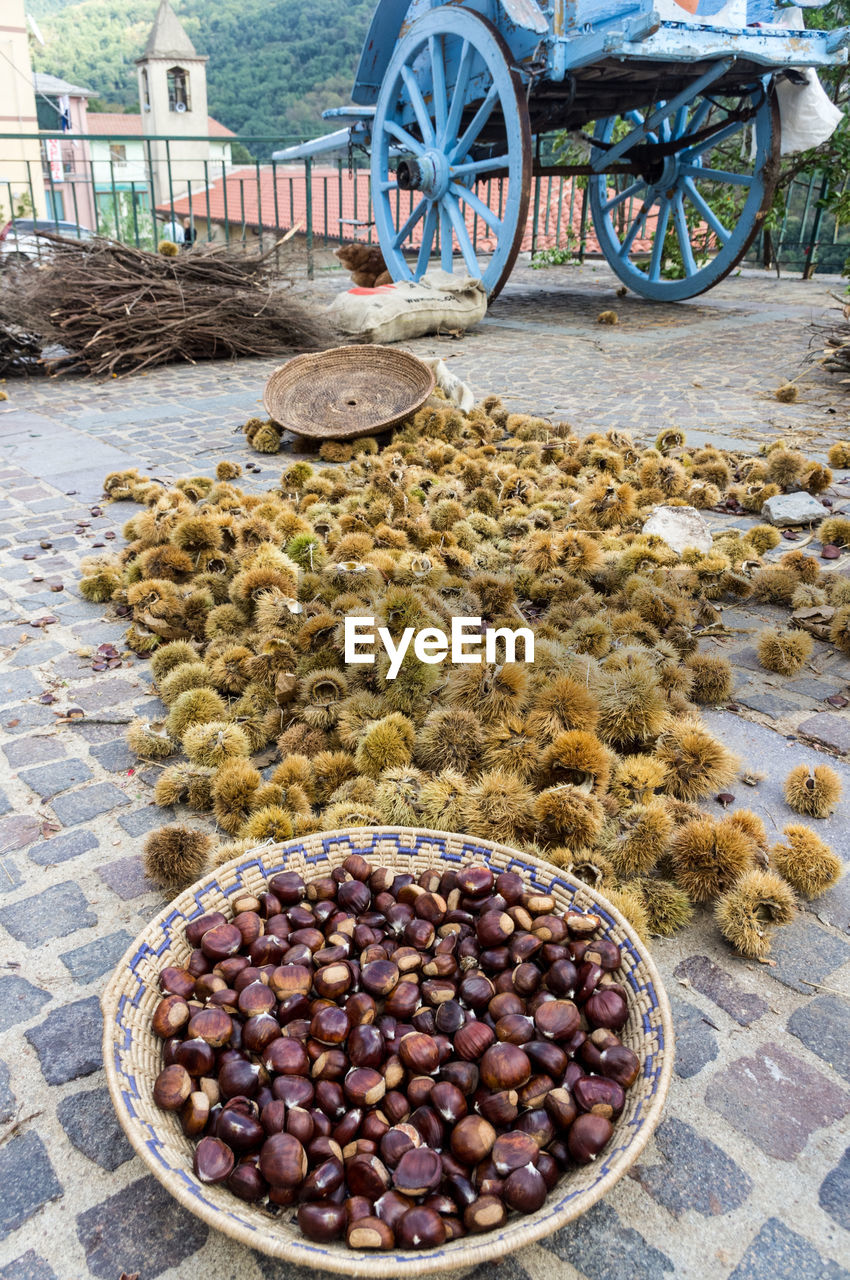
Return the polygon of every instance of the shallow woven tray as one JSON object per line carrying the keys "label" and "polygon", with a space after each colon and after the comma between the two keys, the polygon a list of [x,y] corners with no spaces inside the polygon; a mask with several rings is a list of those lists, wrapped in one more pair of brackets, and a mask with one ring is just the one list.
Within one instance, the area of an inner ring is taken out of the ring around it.
{"label": "shallow woven tray", "polygon": [[[211,1226],[254,1249],[302,1265],[361,1277],[404,1277],[469,1267],[504,1255],[552,1233],[581,1214],[608,1192],[637,1160],[660,1118],[673,1067],[673,1034],[669,1003],[654,965],[645,948],[623,917],[595,891],[551,865],[507,847],[458,835],[415,829],[384,828],[325,833],[255,849],[216,870],[176,898],[135,941],[119,964],[102,998],[105,1025],[103,1051],[109,1089],[121,1123],[136,1152],[180,1203]],[[536,1214],[513,1218],[499,1231],[461,1238],[429,1251],[356,1252],[341,1243],[323,1245],[306,1240],[299,1232],[290,1209],[276,1216],[239,1200],[223,1187],[199,1184],[192,1171],[193,1144],[183,1135],[177,1115],[160,1111],[152,1101],[152,1084],[162,1065],[162,1043],[151,1030],[151,1015],[160,997],[156,977],[165,966],[184,964],[190,950],[183,933],[187,921],[210,910],[228,911],[232,896],[263,891],[267,877],[287,867],[308,878],[325,873],[355,851],[375,864],[417,875],[432,866],[487,862],[496,873],[508,869],[522,873],[529,888],[553,894],[559,912],[572,908],[597,911],[605,923],[604,935],[620,943],[623,959],[621,978],[630,995],[629,1019],[620,1036],[641,1058],[642,1072],[626,1096],[626,1104],[610,1144],[594,1164],[567,1172]]]}
{"label": "shallow woven tray", "polygon": [[395,348],[377,345],[353,345],[295,357],[271,373],[264,390],[263,403],[270,418],[289,431],[309,438],[341,440],[382,432],[394,426],[422,407],[434,389],[436,379],[431,369],[411,354]]}

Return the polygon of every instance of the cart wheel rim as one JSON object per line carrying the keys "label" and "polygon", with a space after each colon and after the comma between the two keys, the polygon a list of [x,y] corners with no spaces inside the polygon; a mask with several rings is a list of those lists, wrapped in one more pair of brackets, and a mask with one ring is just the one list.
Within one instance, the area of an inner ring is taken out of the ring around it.
{"label": "cart wheel rim", "polygon": [[441,268],[481,278],[491,300],[502,289],[520,250],[527,223],[531,181],[531,138],[527,104],[521,79],[511,64],[511,52],[494,25],[465,9],[441,7],[423,16],[399,42],[381,85],[373,124],[371,170],[373,214],[384,261],[394,280],[418,280],[428,268],[438,243]]}
{"label": "cart wheel rim", "polygon": [[[756,109],[751,122],[736,121],[723,127],[716,94],[700,95],[686,106],[664,118],[647,137],[650,142],[681,139],[683,147],[649,175],[600,174],[589,178],[589,196],[594,229],[605,259],[622,281],[636,292],[657,301],[677,301],[696,296],[717,284],[741,261],[771,206],[778,173],[780,132],[775,94],[769,84],[760,84],[748,95]],[[754,158],[751,173],[736,173],[717,162],[718,148],[751,146]],[[634,110],[623,117],[610,117],[597,123],[594,137],[608,143],[621,120],[630,128],[644,124],[644,114]],[[716,134],[688,143],[688,138],[709,128],[714,116],[719,124]],[[752,125],[752,144],[746,132]]]}

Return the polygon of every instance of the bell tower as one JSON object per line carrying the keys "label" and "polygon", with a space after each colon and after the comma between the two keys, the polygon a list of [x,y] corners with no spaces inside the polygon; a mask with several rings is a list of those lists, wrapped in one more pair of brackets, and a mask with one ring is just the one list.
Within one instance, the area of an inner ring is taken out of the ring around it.
{"label": "bell tower", "polygon": [[205,163],[209,158],[206,58],[197,53],[169,0],[161,1],[142,55],[136,60],[143,135],[152,139],[146,148],[149,154],[155,205],[161,206],[186,193],[190,183],[204,182],[206,176]]}

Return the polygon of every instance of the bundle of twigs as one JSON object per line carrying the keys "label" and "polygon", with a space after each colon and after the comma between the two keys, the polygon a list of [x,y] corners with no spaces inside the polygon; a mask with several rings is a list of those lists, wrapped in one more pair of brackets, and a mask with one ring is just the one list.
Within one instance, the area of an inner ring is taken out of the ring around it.
{"label": "bundle of twigs", "polygon": [[272,263],[277,247],[264,254],[253,256],[218,246],[203,246],[168,257],[104,239],[76,241],[50,235],[51,251],[47,265],[36,271],[15,273],[4,286],[4,308],[16,324],[41,334],[46,344],[59,343],[65,352],[48,362],[50,372],[80,371],[98,375],[135,371],[158,364],[239,356],[272,357],[295,350],[319,349],[332,343],[327,327],[305,299],[296,296],[291,282],[276,275]]}
{"label": "bundle of twigs", "polygon": [[[818,361],[824,369],[850,376],[850,307],[843,298],[838,298],[840,319],[827,321],[816,326],[822,337],[823,349]],[[842,381],[849,382],[846,376]]]}
{"label": "bundle of twigs", "polygon": [[0,300],[0,377],[40,371],[41,341],[39,336],[15,323]]}

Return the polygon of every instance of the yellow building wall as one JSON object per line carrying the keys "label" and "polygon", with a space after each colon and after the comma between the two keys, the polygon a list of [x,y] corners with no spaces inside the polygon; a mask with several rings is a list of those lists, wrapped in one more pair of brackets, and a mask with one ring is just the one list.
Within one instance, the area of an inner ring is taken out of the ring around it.
{"label": "yellow building wall", "polygon": [[[24,5],[24,0],[3,0],[0,4],[0,133],[36,133],[38,128]],[[12,211],[10,204],[18,208],[22,200],[28,210],[33,200],[35,217],[45,217],[46,210],[39,141],[11,138],[0,139],[0,217],[5,223]]]}

